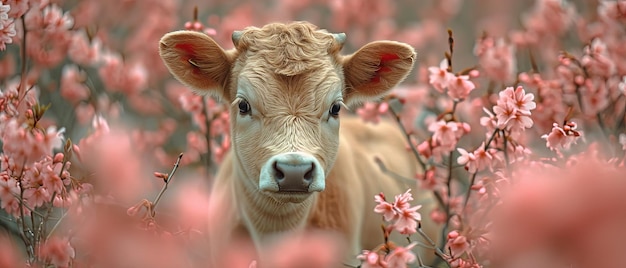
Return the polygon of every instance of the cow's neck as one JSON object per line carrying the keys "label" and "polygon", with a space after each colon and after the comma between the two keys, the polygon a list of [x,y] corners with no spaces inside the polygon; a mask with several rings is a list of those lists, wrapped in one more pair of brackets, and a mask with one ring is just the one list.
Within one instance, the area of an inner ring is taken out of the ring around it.
{"label": "cow's neck", "polygon": [[[243,214],[244,219],[248,228],[252,228],[258,235],[264,235],[298,229],[304,227],[317,195],[315,194],[302,203],[281,203],[260,192],[257,185],[253,185],[253,180],[248,180],[240,177],[232,181],[235,183],[234,192],[237,201],[239,209]],[[235,174],[237,176],[243,176],[240,164],[234,161],[237,167]]]}

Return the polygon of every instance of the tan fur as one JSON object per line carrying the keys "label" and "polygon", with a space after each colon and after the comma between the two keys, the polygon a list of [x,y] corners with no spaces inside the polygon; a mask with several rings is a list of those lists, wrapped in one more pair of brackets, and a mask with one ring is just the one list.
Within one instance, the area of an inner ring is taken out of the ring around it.
{"label": "tan fur", "polygon": [[[341,116],[341,120],[329,115],[329,108],[335,103],[344,102],[348,104],[379,97],[405,78],[413,66],[415,54],[411,46],[391,41],[372,42],[351,55],[343,56],[338,53],[342,45],[330,34],[304,21],[288,24],[269,24],[262,28],[247,28],[234,38],[235,49],[226,52],[205,34],[186,31],[169,33],[162,38],[159,51],[166,65],[178,80],[198,91],[214,94],[230,104],[232,149],[226,158],[213,186],[213,206],[223,208],[217,223],[209,229],[211,241],[221,243],[240,235],[249,235],[262,255],[263,246],[277,236],[288,232],[314,228],[337,231],[342,234],[349,248],[347,254],[353,257],[363,249],[370,249],[383,242],[380,226],[382,218],[373,212],[373,196],[382,191],[390,198],[405,191],[410,186],[397,181],[382,173],[373,160],[376,155],[391,170],[409,178],[416,173],[416,163],[405,147],[404,137],[394,124],[383,122],[376,126],[363,124],[360,119]],[[301,152],[315,157],[324,170],[326,186],[324,191],[312,193],[306,198],[279,195],[259,190],[260,169],[271,156],[289,152]],[[413,191],[419,204],[426,204],[423,213],[429,213],[429,206],[434,205],[429,195]],[[249,114],[239,115],[238,104],[246,100],[253,109]],[[218,256],[220,247],[212,248]],[[424,257],[432,259],[432,251]]]}

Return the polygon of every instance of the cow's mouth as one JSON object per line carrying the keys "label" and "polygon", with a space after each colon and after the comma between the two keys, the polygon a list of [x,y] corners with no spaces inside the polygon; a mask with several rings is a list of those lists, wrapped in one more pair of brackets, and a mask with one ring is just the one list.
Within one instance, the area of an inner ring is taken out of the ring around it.
{"label": "cow's mouth", "polygon": [[310,192],[274,192],[276,193],[271,193],[270,196],[276,201],[280,203],[301,203],[305,201],[312,193]]}

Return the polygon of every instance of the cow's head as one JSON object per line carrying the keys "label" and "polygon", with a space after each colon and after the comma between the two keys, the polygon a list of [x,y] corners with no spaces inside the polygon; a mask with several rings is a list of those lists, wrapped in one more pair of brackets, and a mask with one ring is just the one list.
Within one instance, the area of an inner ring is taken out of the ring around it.
{"label": "cow's head", "polygon": [[211,93],[230,104],[231,135],[234,160],[247,183],[280,202],[301,202],[313,192],[324,190],[326,176],[334,164],[338,150],[339,112],[342,106],[381,96],[407,76],[413,65],[415,51],[406,44],[388,41],[371,42],[352,55],[344,56],[339,54],[345,39],[345,34],[331,34],[305,22],[297,22],[289,24],[270,24],[260,28],[251,27],[233,34],[234,49],[224,50],[213,40],[205,34],[191,31],[180,31],[167,34],[160,40],[160,54],[170,71],[178,80],[197,91]]}

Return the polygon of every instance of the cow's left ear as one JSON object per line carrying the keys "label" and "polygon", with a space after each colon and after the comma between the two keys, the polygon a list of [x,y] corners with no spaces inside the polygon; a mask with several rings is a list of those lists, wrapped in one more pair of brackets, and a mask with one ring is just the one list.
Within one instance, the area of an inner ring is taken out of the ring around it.
{"label": "cow's left ear", "polygon": [[349,105],[362,101],[370,99],[374,99],[383,95],[403,80],[409,74],[413,67],[416,54],[413,48],[407,44],[391,41],[375,41],[364,46],[356,52],[343,58],[343,64],[346,86],[346,90],[344,96],[344,101]]}

